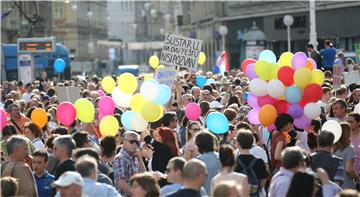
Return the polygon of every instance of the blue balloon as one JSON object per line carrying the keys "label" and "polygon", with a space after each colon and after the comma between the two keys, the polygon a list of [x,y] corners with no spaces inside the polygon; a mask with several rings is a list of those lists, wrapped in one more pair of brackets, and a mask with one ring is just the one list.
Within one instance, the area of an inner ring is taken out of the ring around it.
{"label": "blue balloon", "polygon": [[229,124],[228,120],[224,114],[217,112],[211,112],[206,118],[206,125],[208,129],[212,132],[217,134],[221,134],[226,133],[229,129]]}
{"label": "blue balloon", "polygon": [[56,73],[60,73],[64,72],[65,66],[65,61],[63,59],[57,58],[59,59],[56,59],[53,66],[54,66],[54,69]]}
{"label": "blue balloon", "polygon": [[270,63],[276,63],[276,55],[270,50],[264,50],[260,52],[258,60],[264,60]]}
{"label": "blue balloon", "polygon": [[205,85],[206,81],[206,80],[205,76],[200,75],[196,77],[196,85],[200,87],[201,88]]}
{"label": "blue balloon", "polygon": [[209,79],[207,79],[206,84],[211,84],[215,83],[215,80],[211,78]]}
{"label": "blue balloon", "polygon": [[221,72],[220,67],[216,66],[215,67],[214,65],[212,70],[214,74],[220,74]]}
{"label": "blue balloon", "polygon": [[121,116],[121,122],[124,127],[129,130],[132,130],[132,128],[131,124],[132,120],[136,114],[135,112],[131,111],[128,111],[124,112]]}
{"label": "blue balloon", "polygon": [[155,103],[164,105],[165,104],[168,102],[171,96],[171,89],[166,85],[159,85],[159,90],[158,95],[154,101]]}
{"label": "blue balloon", "polygon": [[285,93],[285,97],[286,101],[289,101],[287,102],[291,104],[295,104],[299,102],[300,102],[301,98],[302,98],[302,94],[300,88],[299,88],[295,86],[290,86],[286,89]]}

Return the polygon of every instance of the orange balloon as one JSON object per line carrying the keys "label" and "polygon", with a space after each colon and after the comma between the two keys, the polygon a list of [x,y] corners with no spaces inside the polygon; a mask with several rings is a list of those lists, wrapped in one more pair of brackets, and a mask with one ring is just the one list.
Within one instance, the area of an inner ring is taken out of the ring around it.
{"label": "orange balloon", "polygon": [[308,58],[307,61],[306,68],[310,69],[308,70],[313,70],[314,68],[313,62]]}
{"label": "orange balloon", "polygon": [[277,117],[277,112],[274,106],[269,104],[265,104],[267,105],[262,106],[260,110],[259,111],[259,119],[262,125],[267,126],[269,126],[274,123]]}
{"label": "orange balloon", "polygon": [[45,110],[41,108],[37,108],[33,110],[31,114],[31,118],[32,122],[41,128],[43,128],[46,124],[48,122],[48,118],[47,114]]}

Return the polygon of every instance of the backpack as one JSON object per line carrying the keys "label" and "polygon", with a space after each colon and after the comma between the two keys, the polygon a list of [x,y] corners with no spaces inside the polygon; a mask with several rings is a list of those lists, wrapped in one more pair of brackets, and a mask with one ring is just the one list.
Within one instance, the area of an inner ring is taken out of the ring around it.
{"label": "backpack", "polygon": [[255,157],[254,156],[248,166],[244,166],[246,165],[240,160],[242,159],[238,159],[238,163],[241,167],[242,169],[241,173],[247,175],[250,188],[249,192],[251,197],[254,197],[259,196],[260,185],[260,181],[258,179],[254,170],[254,168],[255,164],[258,159]]}

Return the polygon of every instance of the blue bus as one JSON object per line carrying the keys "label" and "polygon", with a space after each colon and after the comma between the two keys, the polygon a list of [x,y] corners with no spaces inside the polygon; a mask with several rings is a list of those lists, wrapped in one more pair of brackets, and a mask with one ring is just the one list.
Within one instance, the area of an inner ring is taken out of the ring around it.
{"label": "blue bus", "polygon": [[[56,49],[54,52],[46,53],[33,53],[34,64],[35,68],[34,70],[35,78],[41,77],[41,72],[46,71],[49,78],[55,77],[53,66],[54,61],[59,58],[63,59],[65,62],[65,70],[61,77],[67,79],[71,78],[70,72],[71,74],[70,63],[71,59],[70,58],[70,53],[68,49],[63,45],[59,43],[56,43]],[[17,65],[18,63],[18,59],[17,44],[1,44],[2,53],[1,70],[1,81],[8,80],[6,81],[18,80],[18,69]]]}

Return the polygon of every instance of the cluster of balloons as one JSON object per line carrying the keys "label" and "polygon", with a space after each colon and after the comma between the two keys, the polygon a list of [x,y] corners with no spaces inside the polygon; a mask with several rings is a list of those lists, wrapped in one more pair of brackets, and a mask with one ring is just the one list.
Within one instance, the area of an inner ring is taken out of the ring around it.
{"label": "cluster of balloons", "polygon": [[260,53],[258,60],[251,59],[249,58],[243,61],[241,67],[243,71],[251,80],[249,86],[251,92],[248,97],[247,101],[252,109],[248,115],[249,122],[256,125],[261,124],[267,127],[274,128],[273,124],[278,114],[283,113],[287,113],[293,117],[295,126],[304,129],[310,125],[311,120],[319,116],[321,112],[321,109],[317,102],[322,96],[322,90],[321,86],[324,80],[324,75],[322,71],[317,69],[316,62],[311,58],[307,58],[306,54],[302,52],[298,52],[294,54],[287,52],[283,53],[277,62],[275,54],[269,50],[265,50]]}
{"label": "cluster of balloons", "polygon": [[7,116],[6,112],[2,109],[0,109],[0,130],[2,130],[6,125],[7,120]]}
{"label": "cluster of balloons", "polygon": [[212,84],[216,82],[213,78],[206,79],[206,77],[202,75],[198,75],[196,78],[196,85],[200,87],[201,88],[203,88],[203,86],[208,84]]}
{"label": "cluster of balloons", "polygon": [[59,58],[57,59],[56,59],[53,65],[54,69],[56,73],[63,73],[65,68],[65,61],[63,59]]}
{"label": "cluster of balloons", "polygon": [[149,63],[150,67],[151,67],[156,70],[161,68],[165,68],[165,66],[163,65],[159,65],[160,62],[158,57],[155,55],[151,56],[149,59]]}

